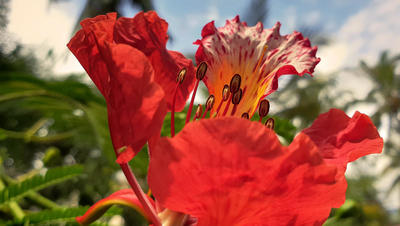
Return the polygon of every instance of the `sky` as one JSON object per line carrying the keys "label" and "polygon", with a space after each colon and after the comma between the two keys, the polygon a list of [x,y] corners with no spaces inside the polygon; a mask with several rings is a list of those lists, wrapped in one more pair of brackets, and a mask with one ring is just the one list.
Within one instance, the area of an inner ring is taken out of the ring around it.
{"label": "sky", "polygon": [[[338,0],[332,1],[310,0],[269,0],[268,18],[264,23],[265,28],[271,27],[279,20],[282,24],[281,33],[286,34],[307,25],[318,28],[330,41],[329,45],[320,47],[317,55],[322,59],[316,70],[315,77],[331,76],[336,71],[338,78],[338,91],[347,89],[354,90],[359,98],[365,95],[372,84],[359,76],[350,73],[343,69],[357,66],[361,59],[373,65],[382,51],[389,50],[391,54],[400,54],[400,24],[399,20],[400,0]],[[11,37],[33,49],[39,57],[44,57],[51,48],[56,58],[54,63],[53,72],[60,75],[75,72],[81,73],[83,70],[78,61],[67,51],[66,44],[71,37],[73,28],[84,1],[78,0],[60,1],[60,3],[50,5],[47,0],[37,0],[33,1],[21,0],[11,0],[10,6],[8,32]],[[154,0],[155,11],[169,23],[169,31],[173,37],[173,41],[168,43],[168,48],[188,54],[196,52],[196,47],[191,43],[200,38],[201,28],[207,23],[215,19],[216,26],[223,26],[226,19],[230,19],[237,15],[244,15],[250,1],[246,0],[238,0],[234,1],[222,0],[189,1],[185,0]],[[123,6],[124,16],[132,17],[139,9]],[[399,207],[397,202],[387,204],[392,208]],[[364,112],[368,113],[372,111],[370,107],[364,107]],[[400,200],[396,196],[393,200]]]}

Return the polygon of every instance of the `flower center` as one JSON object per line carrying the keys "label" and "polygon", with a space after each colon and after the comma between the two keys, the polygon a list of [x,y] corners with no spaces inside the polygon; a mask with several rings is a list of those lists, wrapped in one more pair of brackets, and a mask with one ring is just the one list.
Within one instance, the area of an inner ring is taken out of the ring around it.
{"label": "flower center", "polygon": [[[252,118],[254,113],[249,110],[245,112],[238,111],[238,107],[241,111],[243,109],[242,105],[258,105],[259,118],[259,122],[262,122],[263,118],[268,115],[270,107],[269,101],[265,99],[247,98],[246,97],[251,95],[251,93],[246,91],[250,85],[256,86],[257,84],[253,85],[247,76],[244,83],[241,75],[236,73],[231,78],[229,84],[223,84],[221,91],[221,95],[217,95],[211,94],[207,99],[204,105],[204,113],[203,110],[203,105],[199,104],[192,121],[203,119],[208,115],[209,118],[229,116],[236,116],[248,119]],[[195,86],[189,106],[186,118],[185,124],[190,122],[195,98],[200,81],[204,78],[208,68],[207,62],[201,62],[197,68],[196,75],[196,81]],[[177,82],[174,94],[173,104],[171,114],[171,137],[174,137],[175,133],[175,120],[174,116],[175,106],[175,100],[177,91],[185,78],[187,69],[183,68],[178,73],[176,81]],[[253,72],[257,70],[257,69],[262,63],[264,55],[268,47],[264,45],[264,49]],[[273,129],[274,125],[274,121],[272,118],[268,118],[265,123],[268,128]],[[252,87],[252,90],[258,90],[258,87]],[[217,107],[214,109],[215,103],[218,103]],[[244,103],[244,100],[248,101],[250,103]]]}

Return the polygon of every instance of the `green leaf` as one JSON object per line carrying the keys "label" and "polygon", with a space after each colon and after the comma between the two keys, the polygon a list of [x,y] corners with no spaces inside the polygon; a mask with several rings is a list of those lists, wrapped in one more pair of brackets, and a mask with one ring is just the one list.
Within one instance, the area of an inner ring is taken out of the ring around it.
{"label": "green leaf", "polygon": [[67,166],[50,169],[43,175],[38,174],[32,177],[26,179],[18,183],[14,184],[8,186],[0,192],[0,204],[6,203],[17,199],[23,197],[32,191],[36,191],[47,187],[64,181],[82,174],[83,170],[83,167],[79,165],[75,165],[73,166]]}
{"label": "green leaf", "polygon": [[[20,221],[9,222],[8,225],[20,224],[25,222],[29,222],[29,225],[35,224],[42,225],[45,223],[60,221],[64,222],[74,222],[76,217],[83,215],[90,207],[84,206],[83,207],[63,208],[54,209],[48,210],[44,210],[39,212],[33,213],[27,215]],[[112,207],[106,212],[105,216],[109,216],[118,215],[122,214],[122,209],[116,207]]]}

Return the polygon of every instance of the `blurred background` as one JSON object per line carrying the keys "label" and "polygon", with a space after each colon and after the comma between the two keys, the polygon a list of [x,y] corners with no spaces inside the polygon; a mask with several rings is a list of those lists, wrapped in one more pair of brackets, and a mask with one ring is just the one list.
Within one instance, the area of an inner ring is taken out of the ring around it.
{"label": "blurred background", "polygon": [[[276,131],[288,144],[295,134],[311,124],[318,115],[334,107],[344,109],[350,116],[357,110],[370,115],[385,141],[384,153],[367,157],[351,164],[347,173],[348,182],[347,201],[341,208],[332,211],[331,216],[324,225],[400,225],[400,113],[400,23],[398,19],[400,8],[399,0],[344,0],[328,1],[306,0],[238,0],[233,2],[225,0],[190,2],[186,1],[136,0],[0,0],[0,225],[74,225],[74,217],[81,215],[96,201],[119,189],[128,187],[115,161],[108,129],[105,102],[75,58],[67,51],[66,44],[80,27],[78,22],[84,18],[115,11],[121,16],[131,17],[141,10],[154,10],[169,23],[169,39],[168,48],[179,51],[192,59],[197,48],[191,43],[200,38],[202,26],[214,19],[217,26],[223,26],[226,20],[238,15],[251,26],[262,20],[265,28],[270,28],[279,20],[282,24],[281,34],[286,34],[298,30],[311,39],[313,45],[319,45],[317,56],[322,58],[313,77],[282,76],[279,90],[270,96],[271,114],[276,120]],[[145,221],[131,209],[121,208],[111,208],[97,224],[114,225],[146,225]],[[147,190],[146,177],[148,158],[146,151],[142,151],[131,163],[145,191]],[[177,114],[178,128],[182,128],[183,123],[185,112]],[[163,135],[169,135],[168,129],[163,129]],[[203,92],[206,97],[208,93],[203,87]],[[169,126],[168,115],[165,127]],[[198,102],[205,102],[199,97]]]}

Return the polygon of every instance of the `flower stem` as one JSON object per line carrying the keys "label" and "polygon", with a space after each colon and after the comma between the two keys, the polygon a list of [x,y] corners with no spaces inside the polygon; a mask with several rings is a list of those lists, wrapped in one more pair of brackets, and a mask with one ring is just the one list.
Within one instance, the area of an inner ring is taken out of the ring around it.
{"label": "flower stem", "polygon": [[143,191],[138,183],[136,178],[131,170],[130,166],[126,163],[123,164],[119,164],[132,189],[137,197],[141,203],[145,212],[147,213],[151,220],[153,225],[156,226],[161,226],[160,220],[159,219],[155,210],[145,195]]}

